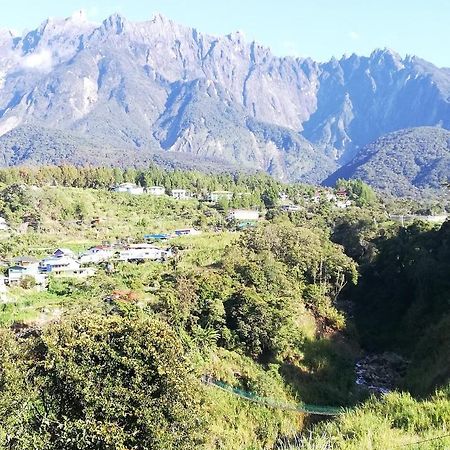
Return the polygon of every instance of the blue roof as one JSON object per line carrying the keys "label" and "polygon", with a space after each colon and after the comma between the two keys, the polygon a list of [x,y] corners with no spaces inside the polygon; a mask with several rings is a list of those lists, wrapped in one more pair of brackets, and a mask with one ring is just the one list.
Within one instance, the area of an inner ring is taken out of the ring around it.
{"label": "blue roof", "polygon": [[166,234],[146,234],[148,235],[144,235],[144,239],[149,239],[160,240],[169,239],[170,237],[170,235]]}

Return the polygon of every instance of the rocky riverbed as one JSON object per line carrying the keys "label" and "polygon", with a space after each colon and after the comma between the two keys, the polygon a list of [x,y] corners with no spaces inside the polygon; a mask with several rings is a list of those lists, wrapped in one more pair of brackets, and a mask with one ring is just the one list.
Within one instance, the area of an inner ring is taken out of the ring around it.
{"label": "rocky riverbed", "polygon": [[374,394],[384,394],[389,392],[397,387],[402,379],[405,375],[408,361],[396,354],[387,352],[382,354],[368,354],[356,362],[355,368],[356,376],[356,384],[367,389]]}

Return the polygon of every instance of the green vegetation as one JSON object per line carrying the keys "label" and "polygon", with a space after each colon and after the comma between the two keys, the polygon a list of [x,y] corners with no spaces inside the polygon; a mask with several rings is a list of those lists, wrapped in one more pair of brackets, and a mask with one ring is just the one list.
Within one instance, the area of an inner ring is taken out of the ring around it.
{"label": "green vegetation", "polygon": [[[56,168],[0,170],[0,213],[11,226],[11,233],[3,232],[0,249],[3,259],[23,254],[42,257],[59,246],[79,251],[100,242],[141,241],[144,234],[170,232],[177,228],[197,227],[203,234],[174,238],[163,245],[174,246],[176,256],[164,263],[115,263],[112,271],[99,264],[95,276],[83,280],[50,278],[47,290],[39,290],[27,279],[7,292],[7,300],[0,304],[0,449],[28,450],[35,449],[61,450],[190,449],[387,449],[447,433],[450,420],[449,365],[450,285],[449,223],[439,226],[416,224],[403,228],[389,220],[386,210],[397,206],[384,204],[360,181],[339,183],[353,203],[348,209],[340,210],[325,198],[313,202],[316,189],[309,186],[285,186],[265,176],[206,175],[194,172],[134,171]],[[362,350],[394,351],[411,361],[395,393],[373,398],[365,388],[355,384],[355,364]],[[182,187],[200,195],[214,189],[234,192],[231,202],[215,204],[198,200],[177,201],[169,197],[135,196],[107,191],[110,184],[127,180],[149,186]],[[345,414],[325,422],[304,414],[259,405],[202,383],[205,377],[280,403],[304,403],[345,408]],[[225,218],[229,207],[258,207],[264,216],[256,226],[240,231]],[[302,207],[295,213],[278,208],[280,192]],[[419,448],[444,448],[449,442],[441,438]]]}
{"label": "green vegetation", "polygon": [[[450,315],[449,305],[450,291],[450,226],[448,222],[438,229],[433,229],[423,224],[412,225],[399,231],[395,236],[379,240],[378,247],[379,253],[373,264],[366,266],[360,283],[353,295],[361,300],[364,293],[364,301],[356,301],[357,322],[364,345],[379,350],[395,350],[403,353],[413,360],[404,383],[416,394],[427,394],[438,384],[444,384],[450,375],[449,357],[450,341],[449,327]],[[388,286],[382,282],[387,279],[391,280]]]}
{"label": "green vegetation", "polygon": [[342,416],[335,421],[321,424],[315,428],[309,436],[296,439],[295,443],[283,445],[279,448],[294,450],[300,449],[317,450],[343,450],[413,448],[424,450],[444,450],[450,447],[449,417],[450,413],[449,391],[444,391],[431,397],[425,401],[416,401],[409,394],[391,393],[380,399],[371,399],[362,406]]}
{"label": "green vegetation", "polygon": [[400,130],[380,137],[373,142],[360,149],[353,160],[339,169],[326,180],[327,185],[333,185],[339,178],[352,179],[361,179],[377,190],[383,191],[386,195],[405,196],[421,199],[425,197],[436,199],[442,192],[441,184],[448,181],[450,158],[450,131],[440,127],[420,127]]}

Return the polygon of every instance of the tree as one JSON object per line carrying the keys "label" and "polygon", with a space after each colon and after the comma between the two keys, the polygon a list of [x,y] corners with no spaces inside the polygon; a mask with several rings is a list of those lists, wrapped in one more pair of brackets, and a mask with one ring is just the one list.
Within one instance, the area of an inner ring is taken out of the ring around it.
{"label": "tree", "polygon": [[23,450],[30,450],[44,447],[44,440],[36,433],[30,433],[37,397],[36,389],[28,381],[26,375],[28,371],[24,356],[24,350],[18,343],[10,331],[0,329],[0,444],[0,449]]}
{"label": "tree", "polygon": [[243,344],[245,350],[251,357],[267,360],[274,356],[278,350],[276,344],[278,335],[280,330],[287,322],[286,313],[283,302],[284,299],[276,299],[268,296],[264,297],[251,289],[244,288],[236,293],[225,303],[225,308],[227,315],[227,326],[237,334],[238,338]]}
{"label": "tree", "polygon": [[39,388],[39,396],[35,404],[34,420],[30,421],[28,435],[42,436],[47,445],[39,447],[50,450],[61,450],[188,449],[197,448],[200,426],[198,403],[199,396],[195,381],[185,360],[180,342],[169,326],[154,318],[89,315],[83,314],[77,317],[71,317],[51,327],[36,340],[32,353],[35,367],[30,384]]}
{"label": "tree", "polygon": [[20,281],[20,287],[24,289],[31,289],[35,287],[36,285],[36,281],[34,277],[30,275],[25,275]]}
{"label": "tree", "polygon": [[263,193],[261,197],[265,207],[268,208],[272,208],[276,206],[279,200],[279,191],[278,187],[274,186],[269,186]]}

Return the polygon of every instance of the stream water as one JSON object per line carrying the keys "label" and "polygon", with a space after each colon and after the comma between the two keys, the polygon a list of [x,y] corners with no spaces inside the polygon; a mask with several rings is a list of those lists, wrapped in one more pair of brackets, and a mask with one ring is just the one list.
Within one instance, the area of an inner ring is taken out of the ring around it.
{"label": "stream water", "polygon": [[356,384],[366,388],[372,393],[377,394],[385,394],[396,388],[405,374],[408,363],[404,358],[394,353],[386,353],[380,354],[367,354],[356,362],[355,368],[356,376]]}

